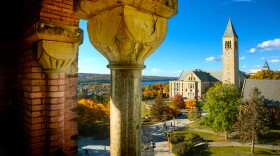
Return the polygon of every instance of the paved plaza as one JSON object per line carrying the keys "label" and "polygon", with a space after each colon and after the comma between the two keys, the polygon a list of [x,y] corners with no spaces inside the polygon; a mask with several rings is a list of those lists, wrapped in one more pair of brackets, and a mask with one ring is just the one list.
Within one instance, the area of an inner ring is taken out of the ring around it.
{"label": "paved plaza", "polygon": [[[159,123],[147,126],[142,128],[142,156],[174,156],[171,149],[168,145],[168,143],[166,139],[166,135],[167,133],[172,131],[175,129],[181,129],[185,128],[185,124],[189,124],[190,122],[183,114],[180,118]],[[79,156],[109,156],[110,154],[110,141],[109,139],[103,140],[95,140],[95,139],[91,137],[87,137],[85,138],[81,137],[78,142],[79,150]],[[151,143],[149,142],[152,141],[155,143],[155,148],[150,148]]]}

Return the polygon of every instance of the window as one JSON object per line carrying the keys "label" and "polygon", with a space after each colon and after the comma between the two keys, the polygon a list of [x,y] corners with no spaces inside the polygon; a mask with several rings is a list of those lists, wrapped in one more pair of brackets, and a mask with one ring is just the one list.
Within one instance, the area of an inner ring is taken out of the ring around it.
{"label": "window", "polygon": [[225,48],[231,48],[231,41],[225,41]]}

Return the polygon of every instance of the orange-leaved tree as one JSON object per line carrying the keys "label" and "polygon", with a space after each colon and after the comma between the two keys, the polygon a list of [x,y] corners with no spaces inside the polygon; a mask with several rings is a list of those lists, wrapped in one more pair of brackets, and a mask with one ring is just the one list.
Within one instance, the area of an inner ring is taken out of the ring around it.
{"label": "orange-leaved tree", "polygon": [[105,123],[109,123],[109,107],[106,107],[102,104],[95,104],[92,100],[86,99],[80,99],[82,100],[78,100],[78,106],[73,110],[77,112],[78,116],[76,119],[77,119],[79,125],[82,126],[91,126],[101,122]]}
{"label": "orange-leaved tree", "polygon": [[185,101],[186,107],[189,109],[194,109],[192,108],[196,107],[196,101],[193,99],[189,99]]}

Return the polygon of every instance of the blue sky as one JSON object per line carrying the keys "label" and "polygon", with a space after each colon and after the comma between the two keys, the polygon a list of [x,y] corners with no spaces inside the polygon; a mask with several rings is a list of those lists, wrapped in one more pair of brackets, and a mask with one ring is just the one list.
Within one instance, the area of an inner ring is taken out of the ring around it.
{"label": "blue sky", "polygon": [[[261,69],[266,60],[272,70],[280,70],[280,0],[179,0],[179,5],[178,14],[168,21],[168,29],[166,37],[161,46],[145,61],[146,69],[143,70],[143,75],[166,76],[179,76],[182,70],[192,70],[196,69],[211,70],[222,70],[222,65],[221,55],[222,53],[222,37],[226,27],[229,17],[232,21],[235,29],[239,38],[239,69],[248,73],[251,69]],[[108,61],[89,43],[86,26],[87,22],[80,19],[80,26],[84,31],[84,41],[79,50],[79,73],[103,73],[107,74],[111,72],[107,67]]]}

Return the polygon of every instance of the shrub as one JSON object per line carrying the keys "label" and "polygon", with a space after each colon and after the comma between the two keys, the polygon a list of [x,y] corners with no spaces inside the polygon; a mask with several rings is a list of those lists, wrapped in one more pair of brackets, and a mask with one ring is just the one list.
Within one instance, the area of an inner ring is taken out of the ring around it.
{"label": "shrub", "polygon": [[176,156],[187,156],[192,155],[190,154],[194,151],[194,147],[192,142],[188,141],[183,141],[185,142],[181,142],[173,145],[172,148],[172,149]]}
{"label": "shrub", "polygon": [[202,139],[198,134],[190,132],[192,133],[190,133],[189,142],[190,140],[193,144],[197,144],[203,141],[203,137]]}
{"label": "shrub", "polygon": [[186,136],[178,134],[174,134],[169,137],[169,142],[172,144],[176,144],[184,141],[185,137]]}

